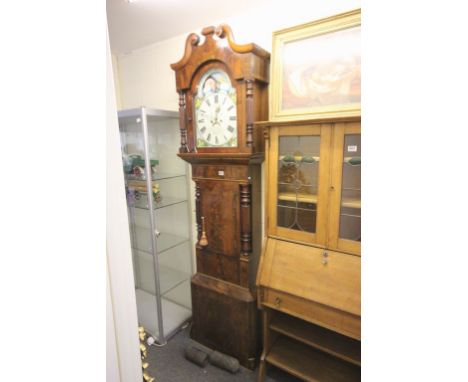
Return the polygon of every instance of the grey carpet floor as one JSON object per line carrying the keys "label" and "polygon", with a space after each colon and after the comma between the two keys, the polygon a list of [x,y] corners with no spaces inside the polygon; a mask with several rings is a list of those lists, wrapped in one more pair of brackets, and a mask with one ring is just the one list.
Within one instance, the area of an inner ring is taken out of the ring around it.
{"label": "grey carpet floor", "polygon": [[[178,333],[168,341],[167,345],[161,347],[149,346],[147,361],[150,365],[148,369],[148,373],[155,378],[155,382],[241,382],[245,381],[252,382],[256,381],[258,368],[253,372],[242,367],[236,374],[232,374],[224,370],[218,368],[210,364],[202,368],[186,360],[184,356],[184,350],[186,345],[193,343],[189,336],[189,327]],[[267,369],[267,376],[264,382],[299,382],[299,380],[270,365]]]}

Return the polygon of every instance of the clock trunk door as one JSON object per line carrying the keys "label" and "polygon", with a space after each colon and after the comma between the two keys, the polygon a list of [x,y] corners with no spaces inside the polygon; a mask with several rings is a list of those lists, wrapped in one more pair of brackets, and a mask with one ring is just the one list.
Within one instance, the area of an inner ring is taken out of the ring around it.
{"label": "clock trunk door", "polygon": [[208,243],[204,249],[214,253],[230,256],[239,256],[240,250],[240,241],[239,218],[240,214],[239,183],[230,181],[198,181],[200,195],[200,199],[197,205],[197,222],[201,225],[201,217],[204,217],[205,230]]}

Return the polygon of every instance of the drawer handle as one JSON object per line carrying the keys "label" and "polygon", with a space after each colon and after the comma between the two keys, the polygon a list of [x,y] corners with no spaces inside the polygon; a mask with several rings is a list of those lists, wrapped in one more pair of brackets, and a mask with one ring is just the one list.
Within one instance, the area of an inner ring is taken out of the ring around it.
{"label": "drawer handle", "polygon": [[323,257],[321,262],[322,262],[323,265],[327,265],[328,263],[328,253],[324,251],[323,253]]}
{"label": "drawer handle", "polygon": [[282,302],[281,298],[277,297],[276,296],[275,302],[275,306],[279,308]]}

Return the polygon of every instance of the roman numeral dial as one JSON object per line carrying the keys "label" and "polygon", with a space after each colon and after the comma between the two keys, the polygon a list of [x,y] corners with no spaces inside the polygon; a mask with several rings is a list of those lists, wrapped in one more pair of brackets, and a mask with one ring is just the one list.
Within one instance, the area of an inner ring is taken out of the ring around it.
{"label": "roman numeral dial", "polygon": [[195,115],[197,147],[237,147],[237,113],[235,92],[231,92],[219,90],[214,92],[210,92],[205,95],[197,96],[195,106]]}

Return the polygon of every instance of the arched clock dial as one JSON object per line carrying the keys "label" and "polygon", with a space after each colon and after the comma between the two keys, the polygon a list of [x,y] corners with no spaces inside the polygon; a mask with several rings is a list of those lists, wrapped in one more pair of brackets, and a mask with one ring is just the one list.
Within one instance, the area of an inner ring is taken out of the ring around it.
{"label": "arched clock dial", "polygon": [[196,137],[197,147],[237,147],[237,119],[236,96],[235,89],[231,86],[229,78],[226,73],[218,69],[214,69],[209,71],[203,75],[200,81],[195,99],[195,113]]}

